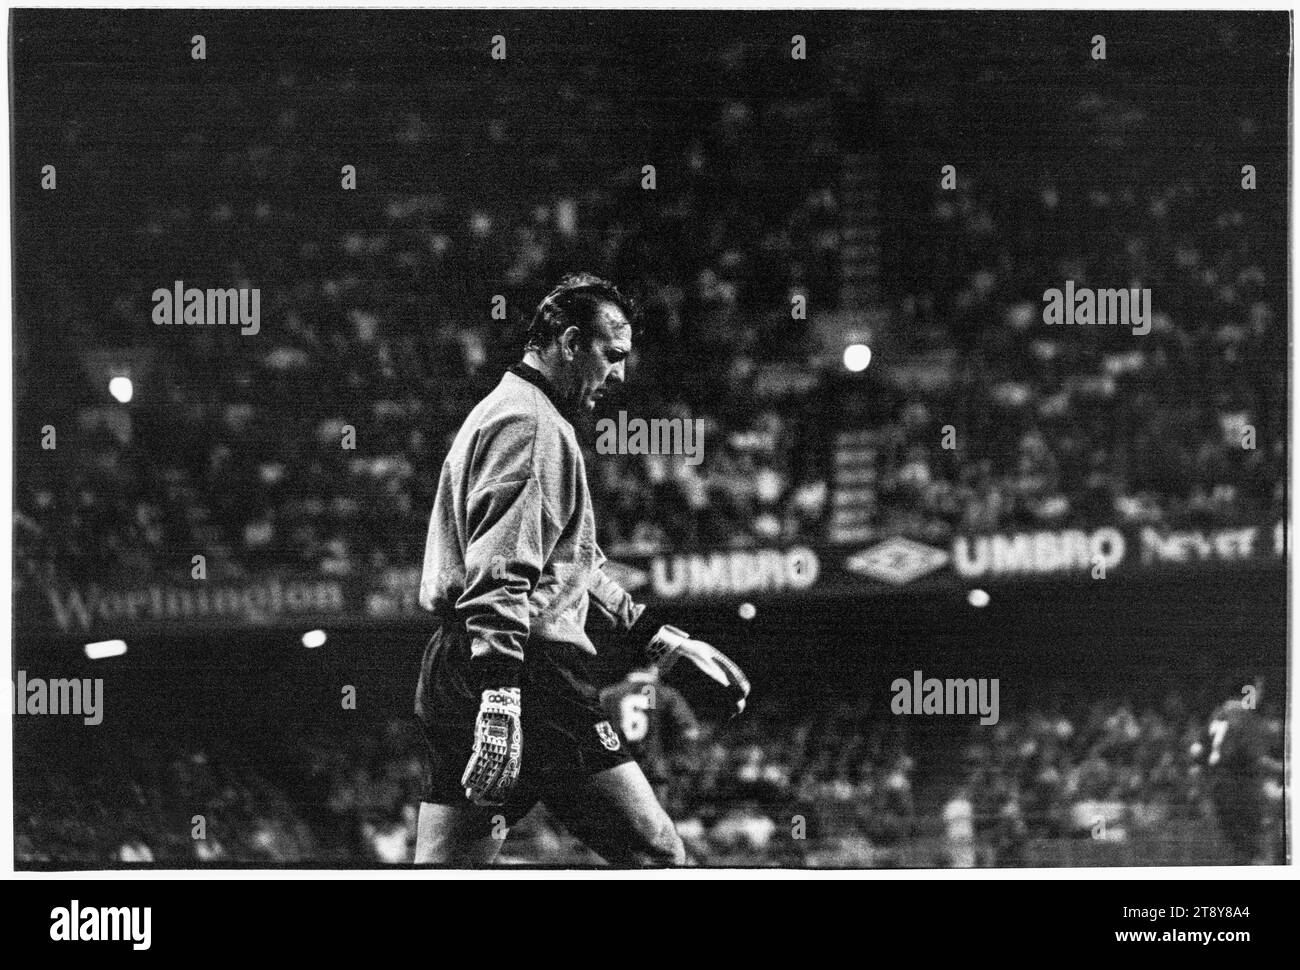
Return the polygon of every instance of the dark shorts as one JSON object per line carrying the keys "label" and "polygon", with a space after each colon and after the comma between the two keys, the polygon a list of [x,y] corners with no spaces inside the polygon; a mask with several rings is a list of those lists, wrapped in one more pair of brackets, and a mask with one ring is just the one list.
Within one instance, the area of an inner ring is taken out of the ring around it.
{"label": "dark shorts", "polygon": [[1265,811],[1260,783],[1256,779],[1244,778],[1221,782],[1212,788],[1211,793],[1221,831],[1229,844],[1243,854],[1258,852],[1262,839]]}
{"label": "dark shorts", "polygon": [[[525,648],[526,661],[521,682],[522,772],[518,783],[501,812],[512,825],[551,791],[562,790],[580,780],[632,760],[601,706],[587,661],[570,647],[530,641]],[[429,751],[423,801],[437,805],[469,804],[460,781],[473,749],[474,729],[480,698],[470,666],[470,637],[457,624],[444,622],[425,646],[414,707]]]}

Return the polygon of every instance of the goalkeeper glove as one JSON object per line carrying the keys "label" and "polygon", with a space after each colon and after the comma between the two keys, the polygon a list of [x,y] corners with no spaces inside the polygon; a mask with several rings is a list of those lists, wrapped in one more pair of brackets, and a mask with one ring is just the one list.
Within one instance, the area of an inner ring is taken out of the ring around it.
{"label": "goalkeeper glove", "polygon": [[666,678],[672,671],[672,679],[692,706],[709,716],[727,719],[743,711],[750,691],[750,684],[741,669],[720,651],[703,641],[691,639],[687,633],[671,625],[662,625],[647,646],[648,657]]}
{"label": "goalkeeper glove", "polygon": [[522,761],[521,703],[519,687],[483,691],[476,721],[473,751],[461,780],[468,798],[478,805],[502,805],[518,780]]}

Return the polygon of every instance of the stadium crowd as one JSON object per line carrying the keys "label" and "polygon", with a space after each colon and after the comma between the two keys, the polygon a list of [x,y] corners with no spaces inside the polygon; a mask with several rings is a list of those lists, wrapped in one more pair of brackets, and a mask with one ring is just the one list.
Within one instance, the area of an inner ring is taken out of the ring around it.
{"label": "stadium crowd", "polygon": [[[793,535],[816,521],[825,498],[825,481],[804,482],[793,416],[752,393],[757,334],[736,340],[783,279],[806,280],[805,263],[834,269],[833,205],[817,179],[833,175],[804,155],[787,158],[803,178],[768,194],[760,211],[746,204],[742,159],[768,155],[749,105],[727,100],[666,169],[679,177],[673,205],[627,227],[629,188],[592,186],[579,198],[556,195],[503,212],[440,192],[357,196],[356,211],[326,219],[313,198],[271,192],[255,200],[218,196],[209,207],[152,197],[103,271],[115,296],[109,306],[82,307],[100,326],[72,336],[90,348],[126,333],[137,343],[120,357],[135,376],[136,398],[128,407],[107,402],[82,379],[70,380],[61,415],[35,386],[24,401],[59,432],[57,449],[23,442],[17,545],[30,578],[157,570],[175,550],[204,550],[216,574],[236,575],[270,567],[317,568],[334,575],[418,562],[441,457],[463,416],[521,350],[523,326],[535,301],[565,269],[590,266],[617,278],[644,306],[647,327],[634,388],[614,406],[644,415],[702,417],[707,423],[704,463],[682,477],[682,461],[589,454],[593,483],[607,497],[603,541],[611,551],[660,548],[669,543],[749,544]],[[153,289],[182,275],[180,265],[208,267],[205,282],[260,287],[263,324],[260,334],[148,328]],[[294,144],[308,122],[286,111],[249,151],[264,182],[312,149]],[[412,157],[429,151],[433,136],[417,117],[401,114],[383,135]],[[247,181],[244,154],[228,152],[213,186]],[[197,135],[181,150],[179,164],[198,165],[206,146]],[[506,296],[506,319],[491,316],[496,295]],[[765,107],[769,132],[783,107]]]}
{"label": "stadium crowd", "polygon": [[[1147,848],[1148,857],[1179,865],[1213,858],[1218,848],[1211,823],[1200,744],[1208,715],[1172,694],[1162,706],[1141,708],[1119,698],[1093,702],[1072,712],[1054,706],[971,731],[958,758],[926,766],[932,777],[923,790],[914,790],[916,762],[899,720],[846,703],[818,716],[794,716],[779,707],[762,708],[724,728],[707,728],[688,758],[680,762],[666,802],[697,865],[865,868],[1061,864],[1075,841]],[[302,736],[275,735],[273,728],[240,738],[208,730],[205,735],[152,737],[146,732],[59,763],[23,767],[16,790],[16,844],[19,863],[154,864],[186,867],[211,863],[368,865],[410,862],[422,776],[422,743],[413,721],[391,720],[359,732],[323,726]],[[594,864],[599,862],[540,807],[512,831],[501,856],[505,863]],[[1265,723],[1280,749],[1281,720],[1271,713]]]}
{"label": "stadium crowd", "polygon": [[[250,147],[215,152],[201,129],[169,148],[172,165],[206,174],[180,201],[159,184],[117,228],[117,246],[94,262],[100,296],[69,308],[71,333],[33,334],[33,383],[23,385],[16,485],[18,581],[33,583],[179,568],[203,550],[212,575],[237,576],[279,566],[345,575],[418,562],[441,455],[463,416],[517,354],[530,306],[562,272],[580,266],[610,275],[642,299],[646,326],[629,386],[604,412],[705,421],[704,462],[689,465],[682,456],[587,456],[605,551],[614,556],[694,546],[739,546],[823,538],[834,482],[835,431],[865,434],[872,458],[865,498],[871,532],[941,542],[962,531],[1125,522],[1194,527],[1282,513],[1285,476],[1285,273],[1264,247],[1274,227],[1236,193],[1180,177],[1075,173],[1026,188],[970,172],[950,192],[931,185],[900,192],[880,216],[900,253],[884,261],[892,321],[881,330],[869,378],[844,380],[836,346],[818,338],[818,315],[838,310],[842,215],[834,130],[822,101],[721,93],[691,118],[660,121],[662,202],[648,203],[636,170],[619,170],[503,207],[435,189],[297,197],[286,187],[320,145],[309,110],[228,116]],[[264,320],[259,334],[150,325],[150,293],[186,275],[188,284],[259,286]],[[1080,286],[1152,288],[1152,332],[1042,325],[1042,290],[1068,279]],[[428,156],[435,139],[427,119],[402,107],[380,111],[346,87],[335,107],[388,147],[396,166]],[[85,349],[116,345],[136,383],[136,400],[119,406],[47,340]],[[572,146],[527,142],[504,115],[477,134],[553,172]],[[556,97],[595,120],[614,109],[562,87]],[[87,167],[104,146],[68,135]],[[791,320],[790,299],[808,297],[808,321]],[[1238,117],[1240,145],[1252,145],[1254,122]],[[46,424],[58,429],[58,448],[41,447]],[[43,396],[49,380],[63,384],[60,402]],[[492,316],[495,295],[505,296],[505,319]],[[274,80],[288,94],[299,82],[291,74]]]}
{"label": "stadium crowd", "polygon": [[[943,813],[950,826],[964,818],[977,820],[965,833],[970,841],[966,865],[1027,865],[1033,839],[1089,839],[1114,844],[1138,840],[1176,842],[1178,827],[1205,817],[1208,792],[1205,743],[1207,716],[1202,710],[1190,714],[1182,697],[1172,692],[1162,704],[1140,707],[1122,699],[1058,706],[1021,717],[1004,718],[986,734],[973,737],[961,753],[961,781],[953,790]],[[1280,760],[1283,739],[1282,720],[1272,707],[1262,714],[1270,742]],[[1281,778],[1269,786],[1269,797],[1280,806]]]}
{"label": "stadium crowd", "polygon": [[[874,521],[880,530],[943,542],[956,532],[1126,523],[1205,528],[1285,513],[1286,386],[1283,272],[1261,249],[1270,232],[1263,219],[1226,193],[1181,180],[1159,187],[1077,185],[1069,192],[1048,181],[1009,217],[970,183],[936,202],[933,229],[943,242],[920,251],[918,275],[932,283],[902,300],[901,366],[885,373],[886,394],[877,393],[863,423],[874,455]],[[1151,331],[1139,337],[1127,327],[1044,326],[1043,291],[1068,281],[1079,288],[1151,288]]]}

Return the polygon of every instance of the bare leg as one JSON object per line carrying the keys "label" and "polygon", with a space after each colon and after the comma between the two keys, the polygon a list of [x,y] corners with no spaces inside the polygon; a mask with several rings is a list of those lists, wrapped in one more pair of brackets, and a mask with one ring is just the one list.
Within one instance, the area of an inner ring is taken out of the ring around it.
{"label": "bare leg", "polygon": [[501,810],[467,804],[459,805],[444,805],[422,802],[420,806],[414,860],[416,864],[445,865],[464,867],[488,866],[493,862],[505,840],[509,830],[505,823],[505,816]]}
{"label": "bare leg", "polygon": [[685,849],[672,821],[658,801],[648,781],[637,763],[629,762],[579,781],[559,786],[543,795],[543,801],[567,829],[612,865],[624,867],[642,866],[663,867],[685,864]]}

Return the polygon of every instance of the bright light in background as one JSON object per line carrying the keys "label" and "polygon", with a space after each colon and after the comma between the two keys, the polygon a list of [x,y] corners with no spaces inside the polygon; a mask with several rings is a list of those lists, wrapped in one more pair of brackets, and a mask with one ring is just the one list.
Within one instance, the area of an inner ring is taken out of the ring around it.
{"label": "bright light in background", "polygon": [[752,603],[746,602],[740,605],[738,609],[738,615],[742,620],[749,621],[753,619],[756,615],[756,608]]}
{"label": "bright light in background", "polygon": [[133,394],[133,386],[132,382],[129,378],[119,376],[111,379],[109,383],[109,394],[121,403],[128,403],[132,400]]}
{"label": "bright light in background", "polygon": [[94,660],[124,655],[128,650],[125,641],[118,639],[91,643],[87,643],[84,648],[86,656],[90,659]]}
{"label": "bright light in background", "polygon": [[973,589],[969,591],[967,598],[969,604],[973,607],[978,608],[982,608],[988,605],[990,601],[990,597],[988,593],[981,589]]}
{"label": "bright light in background", "polygon": [[861,372],[869,366],[873,354],[866,344],[854,343],[845,348],[843,356],[843,362],[846,369],[852,372]]}
{"label": "bright light in background", "polygon": [[303,635],[302,640],[303,645],[308,648],[317,648],[323,646],[326,642],[327,637],[325,631],[317,629],[308,632]]}

